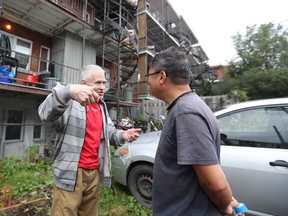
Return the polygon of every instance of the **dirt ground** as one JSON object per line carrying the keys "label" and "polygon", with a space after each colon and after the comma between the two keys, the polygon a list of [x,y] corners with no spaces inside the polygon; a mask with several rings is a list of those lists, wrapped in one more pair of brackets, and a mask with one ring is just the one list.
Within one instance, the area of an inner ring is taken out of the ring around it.
{"label": "dirt ground", "polygon": [[46,216],[50,215],[49,213],[51,204],[51,200],[49,199],[39,199],[32,202],[27,201],[26,204],[24,201],[23,203],[12,206],[9,208],[5,210],[1,210],[0,208],[0,216]]}
{"label": "dirt ground", "polygon": [[[1,208],[3,206],[0,206],[0,212],[0,216],[48,216],[50,215],[51,201],[52,201],[51,196],[52,186],[47,186],[49,187],[44,187],[35,191],[31,192],[31,193],[26,195],[25,197],[19,198],[15,195],[12,196],[12,203],[10,207],[8,207],[8,199],[4,204],[5,208]],[[2,199],[1,205],[3,205],[3,201]]]}

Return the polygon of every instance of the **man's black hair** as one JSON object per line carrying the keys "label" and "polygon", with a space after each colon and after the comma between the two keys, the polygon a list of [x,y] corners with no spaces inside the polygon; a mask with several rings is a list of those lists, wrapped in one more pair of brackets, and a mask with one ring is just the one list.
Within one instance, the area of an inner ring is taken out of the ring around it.
{"label": "man's black hair", "polygon": [[167,75],[171,81],[172,83],[180,85],[189,84],[192,75],[190,62],[185,52],[181,51],[179,48],[175,47],[171,47],[167,49],[155,55],[155,56],[151,61],[149,67],[154,69],[154,71],[156,71],[163,70]]}

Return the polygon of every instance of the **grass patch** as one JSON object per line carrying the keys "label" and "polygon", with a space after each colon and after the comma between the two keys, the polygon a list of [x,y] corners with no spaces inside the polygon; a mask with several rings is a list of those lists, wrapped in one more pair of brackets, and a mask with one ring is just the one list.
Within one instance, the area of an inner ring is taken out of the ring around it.
{"label": "grass patch", "polygon": [[102,185],[101,187],[100,200],[100,215],[107,216],[141,216],[151,216],[152,214],[151,209],[143,206],[132,196],[129,193],[126,188],[118,184],[114,184],[114,188],[112,189],[111,189]]}
{"label": "grass patch", "polygon": [[[27,153],[23,159],[20,159],[16,157],[11,157],[3,159],[0,159],[0,189],[11,185],[13,188],[12,205],[23,203],[23,201],[29,201],[44,198],[46,199],[29,204],[24,204],[14,208],[0,212],[0,216],[20,215],[39,216],[50,216],[51,201],[53,184],[52,165],[37,159],[38,146],[34,146],[28,149]],[[151,209],[143,206],[137,202],[135,198],[129,194],[126,187],[124,187],[114,182],[114,186],[113,189],[101,185],[100,200],[100,209],[99,216],[151,216],[152,214]],[[2,195],[0,190],[0,198]]]}

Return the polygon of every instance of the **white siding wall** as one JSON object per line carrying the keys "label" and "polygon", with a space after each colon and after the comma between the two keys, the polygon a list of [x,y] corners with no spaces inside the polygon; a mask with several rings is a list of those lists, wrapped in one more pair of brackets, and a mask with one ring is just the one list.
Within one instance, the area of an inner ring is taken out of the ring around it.
{"label": "white siding wall", "polygon": [[24,110],[24,124],[27,124],[22,127],[23,137],[21,141],[13,141],[5,142],[5,136],[4,132],[5,126],[0,124],[0,158],[9,156],[13,155],[18,156],[23,156],[27,148],[34,143],[33,138],[33,131],[34,127],[33,126],[35,115],[38,115],[37,110],[39,102],[29,99],[22,99],[14,98],[0,97],[0,105],[1,103],[0,112],[0,119],[2,124],[4,121],[7,109],[20,109]]}
{"label": "white siding wall", "polygon": [[[61,69],[61,74],[60,78],[62,82],[67,83],[79,83],[80,77],[79,71],[76,71],[70,68],[81,69],[82,65],[82,55],[83,39],[80,37],[69,32],[65,32],[59,36],[54,38],[53,42],[52,55],[52,60],[57,58],[57,62],[64,65],[69,65],[69,67],[65,67]],[[96,45],[86,40],[85,42],[84,59],[83,65],[92,64],[96,64]],[[58,59],[63,59],[60,63]],[[57,74],[57,70],[55,73]]]}
{"label": "white siding wall", "polygon": [[[66,32],[64,58],[64,65],[68,65],[74,68],[81,69],[82,65],[82,55],[83,39],[77,36],[72,34],[73,33]],[[85,42],[84,59],[83,66],[89,64],[96,64],[96,46],[86,40]],[[66,75],[63,80],[63,81],[67,83],[78,83],[80,79],[80,75],[78,71],[78,73],[62,73]]]}

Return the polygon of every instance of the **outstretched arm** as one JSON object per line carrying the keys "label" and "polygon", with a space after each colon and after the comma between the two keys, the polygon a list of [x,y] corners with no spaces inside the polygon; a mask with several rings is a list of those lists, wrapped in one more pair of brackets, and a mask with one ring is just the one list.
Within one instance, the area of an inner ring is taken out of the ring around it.
{"label": "outstretched arm", "polygon": [[132,142],[138,139],[139,137],[139,135],[141,132],[142,131],[141,128],[133,128],[126,130],[123,134],[123,136],[124,140],[128,142]]}

